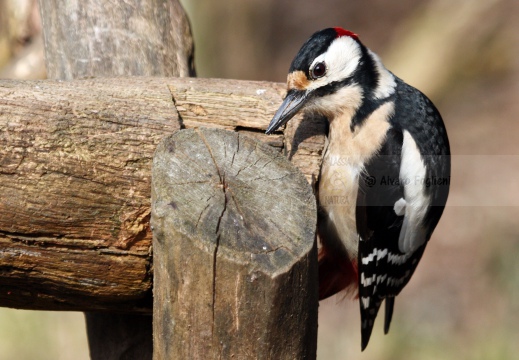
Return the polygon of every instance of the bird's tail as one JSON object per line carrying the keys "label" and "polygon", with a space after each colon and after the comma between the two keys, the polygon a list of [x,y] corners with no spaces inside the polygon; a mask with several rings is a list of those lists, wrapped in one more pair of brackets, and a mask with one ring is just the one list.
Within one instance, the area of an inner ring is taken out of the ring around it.
{"label": "bird's tail", "polygon": [[361,346],[362,352],[366,348],[369,342],[371,336],[374,323],[376,317],[382,301],[381,299],[370,297],[364,297],[359,293],[359,299],[361,319]]}
{"label": "bird's tail", "polygon": [[[362,352],[367,347],[372,333],[374,322],[382,302],[383,299],[371,297],[363,297],[359,295],[360,310],[361,316],[361,344]],[[389,330],[393,312],[394,304],[394,297],[387,297],[385,300],[385,314],[384,331],[386,335]]]}
{"label": "bird's tail", "polygon": [[384,328],[384,332],[386,335],[389,331],[390,325],[392,319],[395,297],[387,297],[385,300],[385,317]]}

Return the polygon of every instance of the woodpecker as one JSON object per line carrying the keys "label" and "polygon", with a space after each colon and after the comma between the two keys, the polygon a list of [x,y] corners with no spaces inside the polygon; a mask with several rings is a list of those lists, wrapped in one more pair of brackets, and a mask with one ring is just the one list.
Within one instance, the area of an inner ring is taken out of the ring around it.
{"label": "woodpecker", "polygon": [[319,217],[318,233],[321,245],[319,255],[319,297],[323,299],[343,290],[359,298],[361,321],[361,349],[365,349],[371,336],[373,324],[383,300],[385,304],[384,333],[388,332],[392,316],[395,298],[409,281],[442,214],[448,197],[450,178],[450,148],[445,126],[437,109],[423,93],[409,85],[386,69],[377,55],[366,47],[355,33],[336,27],[318,31],[306,41],[292,62],[287,79],[287,94],[266,131],[270,135],[300,111],[323,115],[328,119],[329,129],[318,185]]}

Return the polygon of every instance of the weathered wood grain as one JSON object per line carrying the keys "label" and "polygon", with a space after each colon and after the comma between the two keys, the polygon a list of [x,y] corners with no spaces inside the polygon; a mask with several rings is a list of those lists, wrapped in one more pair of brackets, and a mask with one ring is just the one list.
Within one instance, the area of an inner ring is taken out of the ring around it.
{"label": "weathered wood grain", "polygon": [[177,110],[185,128],[195,128],[199,126],[208,126],[243,132],[268,144],[275,147],[282,147],[284,152],[288,157],[304,174],[313,186],[318,178],[324,141],[324,136],[327,132],[327,124],[324,118],[305,115],[303,123],[303,116],[298,115],[288,123],[285,131],[270,136],[265,134],[265,119],[270,120],[280,104],[281,100],[285,93],[285,86],[276,83],[262,82],[246,82],[233,80],[203,79],[192,79],[184,78],[177,81],[169,86],[173,96]]}
{"label": "weathered wood grain", "polygon": [[39,2],[44,35],[46,65],[48,78],[67,80],[95,76],[185,76],[194,75],[193,41],[188,19],[178,0],[136,0],[114,1],[92,0],[45,0]]}
{"label": "weathered wood grain", "polygon": [[[274,145],[300,168],[310,181],[317,176],[324,142],[323,123],[318,119],[302,123],[296,130],[288,130],[273,137],[266,137],[262,134],[282,99],[284,85],[262,82],[208,79],[136,78],[89,79],[66,82],[52,81],[0,81],[0,306],[34,309],[108,310],[149,312],[151,307],[151,233],[149,229],[151,161],[155,148],[161,139],[183,127],[207,126],[232,129],[243,132]],[[204,109],[207,114],[199,118],[198,108]]]}
{"label": "weathered wood grain", "polygon": [[258,141],[241,134],[221,130],[204,128],[196,130],[182,130],[160,142],[155,154],[152,173],[152,225],[154,229],[154,324],[154,359],[239,359],[243,358],[266,359],[315,359],[317,335],[317,264],[315,237],[317,215],[315,198],[312,189],[299,171],[282,155]]}

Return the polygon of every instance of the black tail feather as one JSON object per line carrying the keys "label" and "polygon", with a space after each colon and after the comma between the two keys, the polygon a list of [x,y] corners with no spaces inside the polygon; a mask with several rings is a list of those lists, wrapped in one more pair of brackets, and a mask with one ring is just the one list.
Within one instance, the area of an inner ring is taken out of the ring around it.
{"label": "black tail feather", "polygon": [[384,332],[386,335],[389,331],[393,313],[395,297],[387,297],[385,300],[385,317],[384,328]]}
{"label": "black tail feather", "polygon": [[366,348],[368,344],[372,333],[373,325],[374,324],[364,326],[364,323],[361,329],[361,351],[364,351]]}
{"label": "black tail feather", "polygon": [[361,350],[363,351],[367,346],[369,342],[372,332],[374,323],[381,304],[381,300],[375,300],[375,298],[370,298],[370,305],[364,309],[362,302],[362,298],[359,297],[360,308],[361,318]]}

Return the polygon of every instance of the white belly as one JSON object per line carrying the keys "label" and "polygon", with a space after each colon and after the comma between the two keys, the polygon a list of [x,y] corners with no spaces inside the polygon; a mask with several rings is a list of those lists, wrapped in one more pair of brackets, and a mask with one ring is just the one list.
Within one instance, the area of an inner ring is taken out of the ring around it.
{"label": "white belly", "polygon": [[337,230],[338,234],[352,260],[357,258],[358,240],[356,225],[355,211],[357,198],[358,186],[358,181],[361,169],[354,164],[346,163],[344,159],[336,155],[331,154],[324,157],[319,186],[319,202],[322,209],[327,213],[329,218],[334,224]]}
{"label": "white belly", "polygon": [[350,117],[346,116],[333,119],[330,124],[330,130],[329,143],[323,159],[319,184],[319,202],[322,209],[327,213],[329,218],[334,224],[341,240],[351,259],[357,259],[358,249],[358,235],[356,225],[356,206],[360,175],[363,170],[363,165],[374,155],[379,151],[390,125],[387,120],[393,109],[393,103],[386,103],[380,107],[365,120],[364,124],[353,133],[350,129]]}

